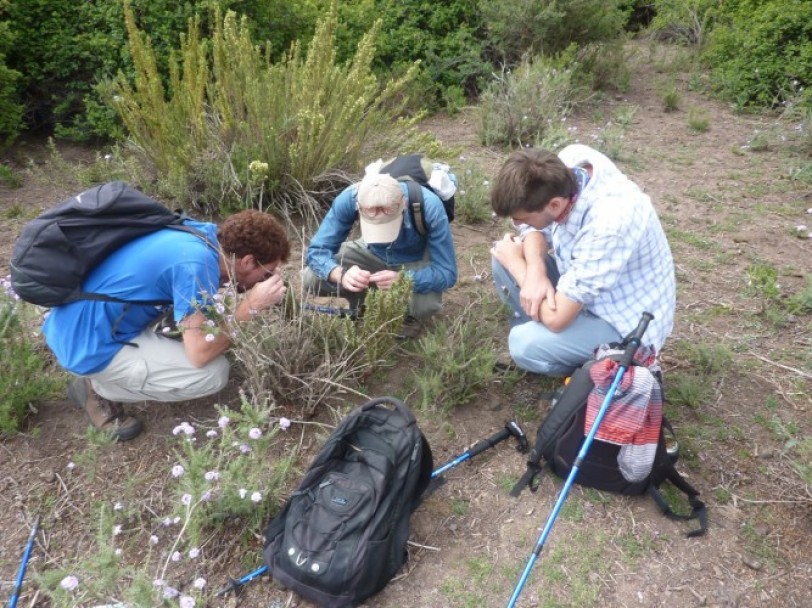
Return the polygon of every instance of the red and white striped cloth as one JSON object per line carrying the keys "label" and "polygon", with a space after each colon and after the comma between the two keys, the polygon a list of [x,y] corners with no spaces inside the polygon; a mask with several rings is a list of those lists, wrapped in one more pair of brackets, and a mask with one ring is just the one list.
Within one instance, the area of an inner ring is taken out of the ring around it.
{"label": "red and white striped cloth", "polygon": [[[625,479],[630,482],[642,481],[650,474],[659,438],[662,420],[663,398],[660,384],[648,367],[633,365],[626,371],[596,434],[596,439],[621,446],[618,458],[618,465]],[[612,383],[616,377],[619,364],[609,358],[602,358],[592,365],[590,374],[595,386],[588,398],[585,422],[585,435],[589,431]],[[637,353],[644,355],[643,362],[654,364],[656,360],[653,353]]]}

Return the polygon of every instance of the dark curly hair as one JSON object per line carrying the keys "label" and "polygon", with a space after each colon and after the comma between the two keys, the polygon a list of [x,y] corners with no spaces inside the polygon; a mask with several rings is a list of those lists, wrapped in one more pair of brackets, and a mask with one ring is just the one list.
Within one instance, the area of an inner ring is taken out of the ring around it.
{"label": "dark curly hair", "polygon": [[252,254],[261,264],[270,264],[277,261],[287,262],[290,256],[291,247],[283,225],[274,217],[266,213],[256,210],[245,210],[237,213],[227,218],[223,223],[218,226],[218,241],[224,253],[232,254],[239,258]]}
{"label": "dark curly hair", "polygon": [[491,190],[491,205],[494,212],[501,217],[509,217],[517,211],[535,212],[544,209],[551,199],[559,196],[569,198],[577,192],[577,183],[571,171],[554,153],[544,150],[531,148],[516,151],[511,154],[500,169]]}

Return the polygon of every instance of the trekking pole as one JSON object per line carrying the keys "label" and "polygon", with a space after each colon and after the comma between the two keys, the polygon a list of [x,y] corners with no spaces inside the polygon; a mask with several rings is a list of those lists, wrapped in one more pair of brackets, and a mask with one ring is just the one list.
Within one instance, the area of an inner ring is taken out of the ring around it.
{"label": "trekking pole", "polygon": [[34,541],[39,528],[39,514],[35,518],[23,553],[14,589],[7,608],[15,608],[20,594],[28,563],[32,550]]}
{"label": "trekking pole", "polygon": [[267,565],[263,565],[254,571],[249,573],[238,579],[230,579],[228,584],[215,595],[222,596],[232,591],[238,594],[243,585],[264,574],[268,571]]}
{"label": "trekking pole", "polygon": [[616,375],[574,462],[569,474],[535,546],[534,550],[506,607],[514,608],[521,592],[552,528],[555,520],[567,496],[581,465],[586,457],[594,437],[626,371],[632,364],[633,358],[649,323],[654,318],[650,312],[644,312],[636,329],[624,339],[623,343],[625,350],[621,357]]}
{"label": "trekking pole", "polygon": [[[432,480],[446,471],[511,437],[515,437],[517,441],[516,449],[521,452],[525,452],[528,448],[528,442],[525,434],[520,425],[514,421],[508,421],[503,429],[488,438],[479,441],[472,448],[445,465],[432,472],[431,476]],[[243,585],[264,574],[269,570],[266,564],[238,579],[230,579],[229,583],[216,594],[222,596],[232,591],[239,592]],[[432,491],[427,488],[426,492]]]}
{"label": "trekking pole", "polygon": [[516,449],[523,453],[527,451],[528,447],[528,442],[525,433],[517,422],[511,420],[506,423],[504,428],[490,437],[479,441],[473,447],[451,461],[435,470],[431,475],[432,479],[442,474],[448,470],[492,447],[512,436],[517,439],[517,444]]}
{"label": "trekking pole", "polygon": [[302,308],[309,311],[341,317],[347,317],[354,321],[357,317],[358,313],[356,309],[314,304],[308,303],[303,303]]}

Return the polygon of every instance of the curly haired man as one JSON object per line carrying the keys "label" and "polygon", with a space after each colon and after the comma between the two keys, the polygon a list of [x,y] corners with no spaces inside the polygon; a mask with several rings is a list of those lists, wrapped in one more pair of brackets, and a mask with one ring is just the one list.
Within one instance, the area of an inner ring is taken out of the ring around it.
{"label": "curly haired man", "polygon": [[[167,228],[133,240],[112,253],[87,275],[82,289],[129,301],[128,303],[81,300],[53,308],[42,326],[46,341],[62,366],[77,377],[68,387],[68,399],[85,410],[94,427],[111,432],[118,441],[134,439],[144,428],[139,420],[123,412],[120,403],[148,400],[166,402],[190,400],[216,393],[227,384],[230,366],[223,353],[232,345],[231,333],[224,324],[221,328],[205,311],[217,309],[217,292],[229,281],[244,295],[234,312],[234,321],[243,322],[283,300],[285,284],[275,270],[290,257],[290,245],[283,226],[270,215],[253,210],[236,213],[219,225],[188,220],[184,222],[206,237]],[[153,331],[154,323],[169,310],[182,333],[179,341]],[[132,301],[167,301],[165,305],[138,304]]]}

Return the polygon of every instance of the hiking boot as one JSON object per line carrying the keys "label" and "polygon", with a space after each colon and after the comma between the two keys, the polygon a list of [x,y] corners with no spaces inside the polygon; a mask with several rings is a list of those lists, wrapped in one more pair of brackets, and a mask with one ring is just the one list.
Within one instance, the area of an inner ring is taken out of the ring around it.
{"label": "hiking boot", "polygon": [[501,351],[496,357],[493,366],[493,372],[505,372],[517,369],[514,361],[508,351]]}
{"label": "hiking boot", "polygon": [[70,383],[67,392],[68,398],[78,407],[85,410],[95,428],[111,433],[112,437],[120,441],[126,441],[135,438],[142,430],[143,426],[141,422],[135,418],[124,414],[120,405],[99,396],[93,391],[89,380],[85,378],[77,378]]}
{"label": "hiking boot", "polygon": [[423,327],[421,322],[410,315],[407,315],[399,331],[395,337],[396,339],[401,341],[418,338],[422,332]]}

